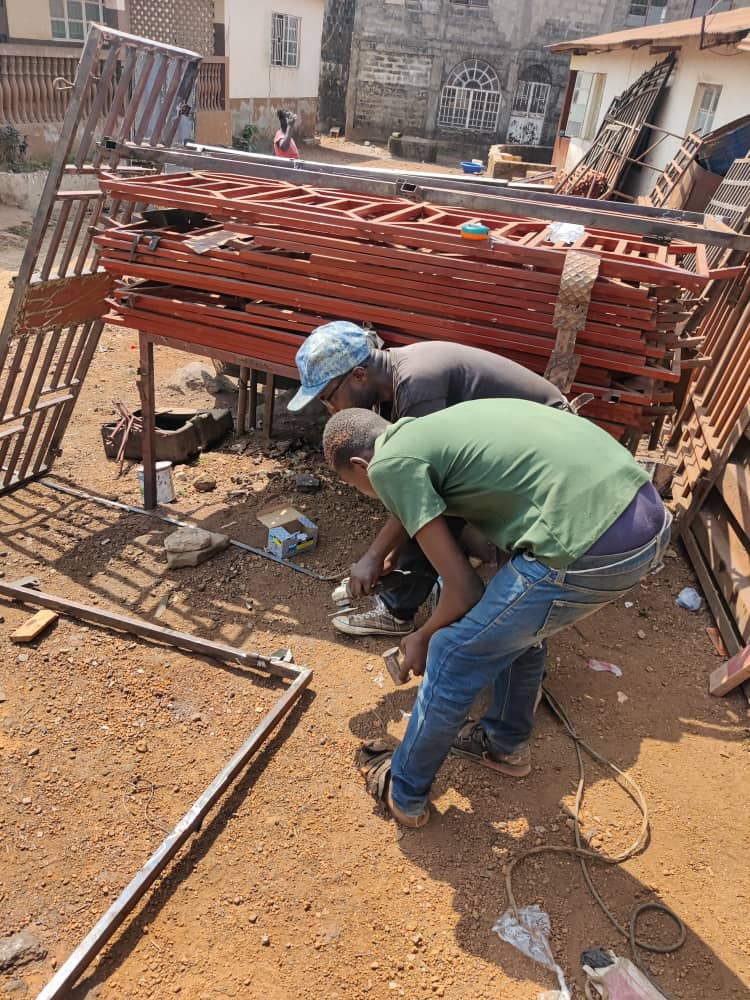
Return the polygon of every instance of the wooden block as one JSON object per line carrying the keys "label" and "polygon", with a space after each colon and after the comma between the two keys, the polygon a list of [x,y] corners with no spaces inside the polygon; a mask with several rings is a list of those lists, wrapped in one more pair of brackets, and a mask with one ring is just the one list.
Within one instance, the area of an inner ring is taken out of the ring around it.
{"label": "wooden block", "polygon": [[42,609],[36,613],[19,627],[11,636],[12,641],[18,643],[24,643],[31,642],[53,623],[57,620],[58,614],[50,610]]}
{"label": "wooden block", "polygon": [[709,693],[718,697],[726,694],[737,686],[750,678],[750,646],[747,646],[711,673],[709,680]]}

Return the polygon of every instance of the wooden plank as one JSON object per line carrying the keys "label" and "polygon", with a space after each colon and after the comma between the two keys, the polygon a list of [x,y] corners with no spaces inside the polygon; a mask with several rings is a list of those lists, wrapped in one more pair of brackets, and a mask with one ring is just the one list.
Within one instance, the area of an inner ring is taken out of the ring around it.
{"label": "wooden plank", "polygon": [[729,514],[717,494],[712,493],[692,524],[694,534],[723,596],[734,616],[737,628],[745,642],[750,641],[750,555]]}
{"label": "wooden plank", "polygon": [[680,535],[709,606],[729,652],[733,655],[742,648],[742,642],[738,635],[734,621],[728,612],[722,597],[716,585],[709,568],[693,535],[692,530],[688,529]]}
{"label": "wooden plank", "polygon": [[59,618],[58,614],[53,611],[42,609],[28,619],[12,633],[10,637],[13,642],[18,643],[28,643],[32,641],[53,624]]}
{"label": "wooden plank", "polygon": [[720,698],[750,678],[750,646],[747,646],[712,672],[709,679],[709,693]]}

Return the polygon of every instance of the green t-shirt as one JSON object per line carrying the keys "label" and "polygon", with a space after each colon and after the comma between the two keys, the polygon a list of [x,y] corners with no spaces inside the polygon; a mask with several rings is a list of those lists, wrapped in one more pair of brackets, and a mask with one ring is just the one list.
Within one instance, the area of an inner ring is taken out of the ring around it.
{"label": "green t-shirt", "polygon": [[550,566],[564,569],[583,555],[627,507],[649,477],[626,450],[607,433],[583,418],[533,402],[507,399],[489,399],[466,402],[422,418],[402,418],[378,437],[369,467],[369,480],[390,513],[400,520],[411,537],[440,514],[459,516],[478,528],[503,551],[526,550]]}

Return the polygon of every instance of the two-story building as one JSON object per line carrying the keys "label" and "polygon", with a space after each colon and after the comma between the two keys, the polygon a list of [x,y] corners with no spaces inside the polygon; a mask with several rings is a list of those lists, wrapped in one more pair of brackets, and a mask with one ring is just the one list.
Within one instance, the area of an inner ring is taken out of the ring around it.
{"label": "two-story building", "polygon": [[231,140],[228,100],[222,0],[0,0],[0,125],[12,125],[27,139],[29,158],[44,160],[56,144],[67,103],[66,90],[54,81],[72,81],[90,23],[99,23],[168,44],[198,52],[204,58],[199,74],[196,98],[196,136],[200,141],[230,144]]}
{"label": "two-story building", "polygon": [[568,76],[567,50],[558,49],[554,43],[624,27],[649,26],[703,12],[704,0],[454,0],[327,0],[321,64],[320,126],[345,125],[347,137],[385,139],[394,131],[436,139],[447,145],[481,149],[497,142],[553,147]]}

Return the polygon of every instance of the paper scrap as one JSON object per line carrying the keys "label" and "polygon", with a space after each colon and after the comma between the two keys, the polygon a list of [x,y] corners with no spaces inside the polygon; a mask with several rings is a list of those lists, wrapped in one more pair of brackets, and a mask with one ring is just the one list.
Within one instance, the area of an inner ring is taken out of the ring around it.
{"label": "paper scrap", "polygon": [[619,678],[623,675],[620,667],[615,664],[609,662],[596,659],[589,659],[587,664],[590,669],[596,672],[608,672]]}

